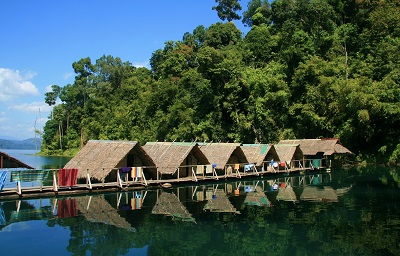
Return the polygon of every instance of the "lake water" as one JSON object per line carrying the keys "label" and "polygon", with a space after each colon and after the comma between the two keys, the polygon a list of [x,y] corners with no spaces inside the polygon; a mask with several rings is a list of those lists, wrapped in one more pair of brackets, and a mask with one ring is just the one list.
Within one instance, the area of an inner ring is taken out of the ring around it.
{"label": "lake water", "polygon": [[24,200],[0,201],[0,246],[2,253],[15,255],[187,255],[400,255],[400,169],[391,168],[369,167],[333,171],[329,173],[309,173],[293,176],[267,176],[255,179],[221,181],[217,183],[199,183],[165,189],[154,189],[69,197],[48,198]]}

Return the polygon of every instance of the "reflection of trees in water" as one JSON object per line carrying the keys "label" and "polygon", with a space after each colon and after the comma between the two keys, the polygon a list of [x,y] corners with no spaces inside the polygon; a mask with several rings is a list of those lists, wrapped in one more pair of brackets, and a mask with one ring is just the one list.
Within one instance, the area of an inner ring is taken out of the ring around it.
{"label": "reflection of trees in water", "polygon": [[[373,175],[359,179],[355,176],[350,179],[354,182],[353,187],[339,198],[339,202],[311,202],[301,201],[295,202],[271,200],[273,206],[244,205],[237,207],[241,214],[202,211],[192,213],[197,223],[177,221],[165,216],[152,214],[150,209],[156,204],[156,196],[147,196],[149,209],[136,226],[136,232],[129,232],[125,229],[100,223],[89,222],[81,216],[69,219],[59,219],[57,223],[71,228],[71,236],[68,252],[83,256],[87,251],[94,255],[123,255],[128,253],[131,248],[142,248],[147,245],[149,255],[271,255],[341,255],[345,253],[349,255],[400,255],[398,230],[400,226],[397,208],[400,197],[393,184],[396,184],[393,174],[387,171],[383,173],[375,172],[368,173]],[[349,185],[347,176],[342,173],[336,173],[340,180],[334,178],[329,184],[336,189]],[[144,209],[117,212],[128,220]],[[200,202],[190,202],[189,213],[193,205]],[[271,192],[265,190],[265,195],[270,198]],[[352,170],[346,175],[354,175]],[[186,202],[181,203],[186,206]]]}

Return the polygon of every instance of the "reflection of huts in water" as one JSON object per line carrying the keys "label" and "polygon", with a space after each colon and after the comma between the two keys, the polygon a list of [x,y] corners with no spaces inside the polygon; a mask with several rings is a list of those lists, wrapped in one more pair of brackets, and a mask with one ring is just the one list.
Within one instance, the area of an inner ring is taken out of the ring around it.
{"label": "reflection of huts in water", "polygon": [[257,166],[261,167],[263,171],[272,171],[272,166],[270,165],[271,161],[279,161],[279,157],[275,149],[274,145],[270,144],[242,144],[241,148],[245,155],[248,162],[251,163],[255,164]]}
{"label": "reflection of huts in water", "polygon": [[276,144],[274,146],[279,157],[280,161],[280,162],[285,164],[287,168],[291,169],[294,168],[299,168],[301,163],[303,159],[303,154],[298,144]]}
{"label": "reflection of huts in water", "polygon": [[125,229],[129,231],[136,231],[127,221],[118,214],[117,209],[114,208],[105,200],[103,195],[97,195],[95,196],[87,196],[77,197],[76,200],[77,207],[81,215],[83,215],[87,220],[91,222],[102,223]]}
{"label": "reflection of huts in water", "polygon": [[204,210],[212,212],[233,213],[240,214],[240,211],[237,211],[235,207],[232,204],[227,196],[225,191],[222,189],[213,189],[215,190],[210,190],[206,191],[206,199],[209,199],[204,207]]}
{"label": "reflection of huts in water", "polygon": [[34,169],[34,168],[23,162],[5,153],[0,151],[0,169],[5,168],[21,168]]}
{"label": "reflection of huts in water", "polygon": [[316,168],[323,167],[330,167],[330,163],[326,161],[333,160],[335,155],[344,155],[353,154],[350,150],[343,146],[337,138],[325,138],[323,139],[311,139],[289,140],[281,140],[278,145],[290,144],[299,145],[305,159],[309,160],[306,167],[312,167]]}
{"label": "reflection of huts in water", "polygon": [[[153,159],[155,164],[157,168],[158,174],[162,176],[162,178],[179,178],[192,176],[198,165],[204,166],[209,164],[209,162],[205,156],[201,151],[196,143],[184,142],[147,142],[143,147],[147,154]],[[159,178],[157,175],[157,179]]]}
{"label": "reflection of huts in water", "polygon": [[[211,164],[215,165],[215,169],[218,175],[227,173],[226,174],[230,175],[233,170],[230,168],[238,168],[240,164],[244,164],[249,163],[245,155],[240,146],[240,143],[203,143],[205,144],[200,144],[200,148]],[[225,170],[226,166],[230,169]]]}
{"label": "reflection of huts in water", "polygon": [[279,186],[278,191],[278,193],[276,197],[276,200],[280,201],[280,200],[284,201],[297,202],[297,196],[293,188],[290,184],[281,183]]}
{"label": "reflection of huts in water", "polygon": [[308,186],[304,187],[303,191],[300,196],[300,200],[321,202],[319,201],[328,202],[338,202],[338,196],[334,189],[331,187],[326,186],[322,188],[321,188],[314,186]]}
{"label": "reflection of huts in water", "polygon": [[271,204],[264,192],[262,188],[263,187],[257,186],[250,192],[246,193],[246,197],[244,203],[247,205],[253,205],[260,206],[267,205],[267,206],[271,205]]}
{"label": "reflection of huts in water", "polygon": [[157,200],[155,205],[152,210],[151,214],[158,214],[163,215],[170,216],[175,220],[188,221],[192,221],[194,222],[195,220],[186,208],[180,201],[178,197],[173,193],[163,192],[165,191],[158,192],[157,190]]}
{"label": "reflection of huts in water", "polygon": [[[85,146],[63,167],[66,169],[78,168],[78,178],[86,178],[87,173],[92,178],[102,182],[106,177],[111,181],[116,181],[117,177],[117,170],[122,167],[136,167],[147,166],[154,167],[154,163],[138,143],[133,141],[116,141],[94,140],[89,140]],[[155,176],[155,168],[143,168],[143,173],[147,179]]]}

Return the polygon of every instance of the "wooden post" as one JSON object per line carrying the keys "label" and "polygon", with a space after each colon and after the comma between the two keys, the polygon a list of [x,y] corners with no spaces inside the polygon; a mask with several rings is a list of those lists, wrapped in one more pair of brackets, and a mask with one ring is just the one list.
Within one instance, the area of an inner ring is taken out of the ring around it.
{"label": "wooden post", "polygon": [[20,181],[17,181],[17,194],[20,195],[22,194],[21,183]]}
{"label": "wooden post", "polygon": [[88,172],[87,175],[86,180],[87,178],[86,183],[86,184],[89,188],[91,190],[92,189],[92,185],[90,180],[90,176]]}
{"label": "wooden post", "polygon": [[215,179],[218,180],[219,180],[218,176],[216,172],[216,170],[213,166],[212,168],[213,172],[213,175],[215,175]]}
{"label": "wooden post", "polygon": [[104,168],[101,170],[103,170],[102,175],[103,176],[102,179],[102,187],[106,186],[105,185],[105,179],[104,172]]}
{"label": "wooden post", "polygon": [[257,176],[259,176],[260,175],[258,171],[256,166],[255,165],[254,163],[253,167]]}
{"label": "wooden post", "polygon": [[117,184],[121,189],[122,187],[122,183],[119,171],[118,170],[117,168]]}
{"label": "wooden post", "polygon": [[192,169],[192,174],[194,178],[195,181],[198,182],[195,172],[193,166]]}
{"label": "wooden post", "polygon": [[[147,179],[146,181],[145,175],[142,175],[143,181],[144,179],[145,186],[148,186]],[[158,172],[157,173],[158,175]]]}
{"label": "wooden post", "polygon": [[57,170],[53,170],[53,190],[54,192],[58,192],[58,187],[56,173],[55,175],[56,171]]}

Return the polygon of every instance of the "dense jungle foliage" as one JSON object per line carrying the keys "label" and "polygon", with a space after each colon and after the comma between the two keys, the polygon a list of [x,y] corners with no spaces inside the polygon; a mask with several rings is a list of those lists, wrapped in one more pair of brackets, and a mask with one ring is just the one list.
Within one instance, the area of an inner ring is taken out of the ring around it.
{"label": "dense jungle foliage", "polygon": [[[219,0],[214,8],[222,21],[207,28],[201,25],[184,34],[181,41],[166,41],[164,48],[154,51],[150,60],[151,69],[135,67],[117,57],[103,55],[94,62],[89,58],[83,58],[72,64],[76,74],[74,83],[63,86],[53,85],[53,91],[45,94],[45,102],[54,107],[51,118],[44,126],[42,151],[49,153],[76,150],[90,139],[113,140],[135,140],[142,144],[148,141],[214,141],[252,143],[275,143],[281,139],[335,137],[362,159],[391,163],[399,162],[400,156],[400,0],[276,0],[270,4],[265,0],[251,0],[241,17],[237,12],[242,9],[237,0]],[[231,20],[241,19],[244,24],[252,29],[244,35]],[[55,105],[57,98],[63,103]]]}

